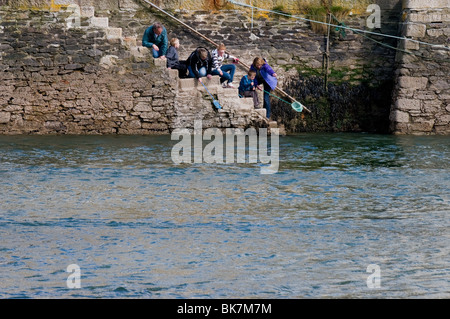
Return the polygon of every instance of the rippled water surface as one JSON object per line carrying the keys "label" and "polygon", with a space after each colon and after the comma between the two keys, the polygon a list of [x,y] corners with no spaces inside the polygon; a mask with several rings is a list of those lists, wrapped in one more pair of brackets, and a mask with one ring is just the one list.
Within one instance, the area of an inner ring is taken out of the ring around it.
{"label": "rippled water surface", "polygon": [[[157,137],[126,136],[114,137],[84,136],[31,137],[27,136],[0,137],[0,298],[7,298],[255,298],[450,298],[450,137],[408,137],[356,134],[303,134],[280,138],[280,165],[278,174],[260,175],[260,164],[173,164],[170,151],[176,143],[169,136]],[[66,270],[70,264],[78,264],[81,270],[81,289],[69,289],[66,284],[69,274]],[[369,264],[379,265],[381,288],[368,288]]]}

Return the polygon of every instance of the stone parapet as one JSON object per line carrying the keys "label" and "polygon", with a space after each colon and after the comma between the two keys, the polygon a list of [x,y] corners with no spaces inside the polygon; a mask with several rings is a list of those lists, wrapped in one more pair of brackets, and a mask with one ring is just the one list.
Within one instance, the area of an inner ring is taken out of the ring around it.
{"label": "stone parapet", "polygon": [[403,0],[403,8],[406,9],[426,9],[424,10],[433,9],[449,9],[450,7],[450,0]]}

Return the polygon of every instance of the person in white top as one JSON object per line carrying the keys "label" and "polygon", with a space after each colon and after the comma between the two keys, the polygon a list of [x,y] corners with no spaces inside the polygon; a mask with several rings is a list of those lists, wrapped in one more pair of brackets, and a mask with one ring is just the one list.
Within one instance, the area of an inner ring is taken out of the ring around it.
{"label": "person in white top", "polygon": [[234,88],[233,82],[235,70],[236,70],[236,66],[232,64],[227,64],[223,65],[224,59],[233,59],[233,63],[238,63],[239,59],[233,56],[226,53],[226,47],[222,42],[218,47],[211,52],[212,59],[213,63],[212,67],[212,75],[219,75],[221,84],[225,87]]}

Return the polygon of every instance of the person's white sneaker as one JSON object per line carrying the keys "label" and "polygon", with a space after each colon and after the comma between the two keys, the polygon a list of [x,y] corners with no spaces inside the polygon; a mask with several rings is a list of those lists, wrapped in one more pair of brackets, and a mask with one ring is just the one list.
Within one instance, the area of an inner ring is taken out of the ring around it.
{"label": "person's white sneaker", "polygon": [[227,86],[227,88],[235,88],[235,87],[232,83],[228,83]]}

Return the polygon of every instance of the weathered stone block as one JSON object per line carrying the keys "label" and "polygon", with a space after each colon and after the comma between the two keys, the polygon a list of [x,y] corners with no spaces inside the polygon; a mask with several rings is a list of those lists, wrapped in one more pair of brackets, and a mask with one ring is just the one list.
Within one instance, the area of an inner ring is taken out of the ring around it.
{"label": "weathered stone block", "polygon": [[442,21],[443,16],[439,13],[424,14],[422,13],[411,13],[409,16],[409,21],[411,22],[428,23],[433,22],[437,22]]}
{"label": "weathered stone block", "polygon": [[390,119],[392,122],[403,123],[407,123],[411,120],[410,119],[409,113],[397,110],[395,111],[393,111],[390,115]]}
{"label": "weathered stone block", "polygon": [[179,73],[178,70],[174,69],[170,69],[169,71],[168,69],[169,75],[170,78],[175,80],[176,81],[177,81]]}
{"label": "weathered stone block", "polygon": [[259,113],[260,116],[264,118],[268,117],[267,116],[267,112],[265,108],[261,108],[259,109],[255,109],[254,112]]}
{"label": "weathered stone block", "polygon": [[156,112],[143,112],[139,114],[139,117],[145,120],[152,120],[159,119],[162,115],[160,113]]}
{"label": "weathered stone block", "polygon": [[136,47],[137,45],[137,41],[136,37],[124,37],[123,39],[123,43],[129,48]]}
{"label": "weathered stone block", "polygon": [[179,89],[183,91],[187,91],[196,88],[196,84],[195,79],[190,79],[191,78],[187,79],[180,79],[179,82]]}
{"label": "weathered stone block", "polygon": [[421,104],[421,100],[411,99],[399,98],[395,103],[396,109],[399,110],[407,111],[411,110],[420,111]]}
{"label": "weathered stone block", "polygon": [[153,61],[154,65],[158,67],[165,68],[167,64],[167,63],[166,59],[156,58],[158,59],[153,59]]}
{"label": "weathered stone block", "polygon": [[450,133],[450,126],[448,125],[436,125],[435,124],[434,129],[436,133],[436,134],[443,135],[449,135]]}
{"label": "weathered stone block", "polygon": [[412,132],[412,133],[421,132],[430,132],[434,129],[433,128],[435,121],[433,120],[429,120],[431,121],[427,121],[415,123],[411,123],[409,126],[409,127]]}
{"label": "weathered stone block", "polygon": [[103,57],[102,57],[99,64],[102,67],[106,69],[108,69],[113,66],[117,64],[118,56],[114,55],[107,55]]}
{"label": "weathered stone block", "polygon": [[[450,115],[442,115],[438,117],[437,116],[436,124],[441,125],[450,124]],[[450,127],[449,128],[450,130]]]}
{"label": "weathered stone block", "polygon": [[443,90],[445,90],[450,89],[450,80],[448,79],[440,79],[438,80],[432,80],[431,82],[430,89]]}
{"label": "weathered stone block", "polygon": [[269,124],[269,128],[278,128],[278,123],[275,121],[270,121]]}
{"label": "weathered stone block", "polygon": [[245,106],[247,108],[253,109],[254,107],[253,98],[249,97],[251,98],[237,98],[235,103],[238,104]]}
{"label": "weathered stone block", "polygon": [[142,123],[142,128],[144,129],[160,131],[168,131],[168,125],[163,123]]}
{"label": "weathered stone block", "polygon": [[440,110],[441,108],[441,103],[437,100],[426,100],[428,101],[423,101],[422,114],[421,112],[420,116],[430,116],[435,117]]}
{"label": "weathered stone block", "polygon": [[11,113],[7,112],[0,112],[0,124],[5,124],[9,122],[11,118]]}
{"label": "weathered stone block", "polygon": [[82,69],[83,66],[80,64],[75,63],[73,64],[68,64],[64,66],[64,69],[67,70],[73,70]]}
{"label": "weathered stone block", "polygon": [[404,45],[403,49],[410,50],[419,50],[420,47],[419,43],[406,40],[407,41],[403,40],[401,41],[404,41]]}
{"label": "weathered stone block", "polygon": [[129,121],[127,127],[131,129],[138,129],[142,128],[142,124],[140,120],[131,120],[133,121]]}
{"label": "weathered stone block", "polygon": [[135,10],[140,8],[140,6],[135,2],[137,1],[129,0],[119,0],[119,6],[121,10]]}
{"label": "weathered stone block", "polygon": [[53,4],[56,6],[67,6],[71,5],[76,4],[76,1],[74,0],[53,0]]}
{"label": "weathered stone block", "polygon": [[109,26],[109,18],[107,17],[92,17],[90,20],[90,25],[91,27],[104,28],[108,28]]}
{"label": "weathered stone block", "polygon": [[46,121],[44,125],[46,129],[53,131],[58,131],[65,130],[65,127],[62,122],[58,121]]}
{"label": "weathered stone block", "polygon": [[154,107],[158,107],[163,106],[167,104],[167,100],[165,99],[154,99],[152,103],[153,108]]}
{"label": "weathered stone block", "polygon": [[448,0],[433,0],[431,1],[427,0],[403,0],[403,8],[406,9],[427,9],[436,8],[440,9],[446,8],[450,8],[450,1]]}
{"label": "weathered stone block", "polygon": [[428,82],[428,78],[424,77],[400,76],[398,79],[399,86],[402,88],[413,89],[425,89]]}
{"label": "weathered stone block", "polygon": [[81,17],[87,18],[91,18],[94,17],[95,13],[95,7],[91,6],[81,6],[80,9],[80,13]]}
{"label": "weathered stone block", "polygon": [[137,112],[151,112],[152,110],[152,105],[150,103],[146,102],[139,102],[134,106],[133,110]]}
{"label": "weathered stone block", "polygon": [[424,100],[433,100],[437,98],[437,96],[434,92],[430,91],[415,91],[413,95],[413,96],[415,99]]}
{"label": "weathered stone block", "polygon": [[444,35],[444,30],[440,29],[428,29],[426,33],[428,33],[426,34],[432,37],[438,37]]}
{"label": "weathered stone block", "polygon": [[406,26],[405,32],[405,36],[410,37],[424,37],[426,32],[426,25],[424,24],[411,23],[407,23]]}
{"label": "weathered stone block", "polygon": [[104,31],[106,31],[106,35],[107,39],[121,39],[122,37],[122,28],[117,28],[109,27]]}

